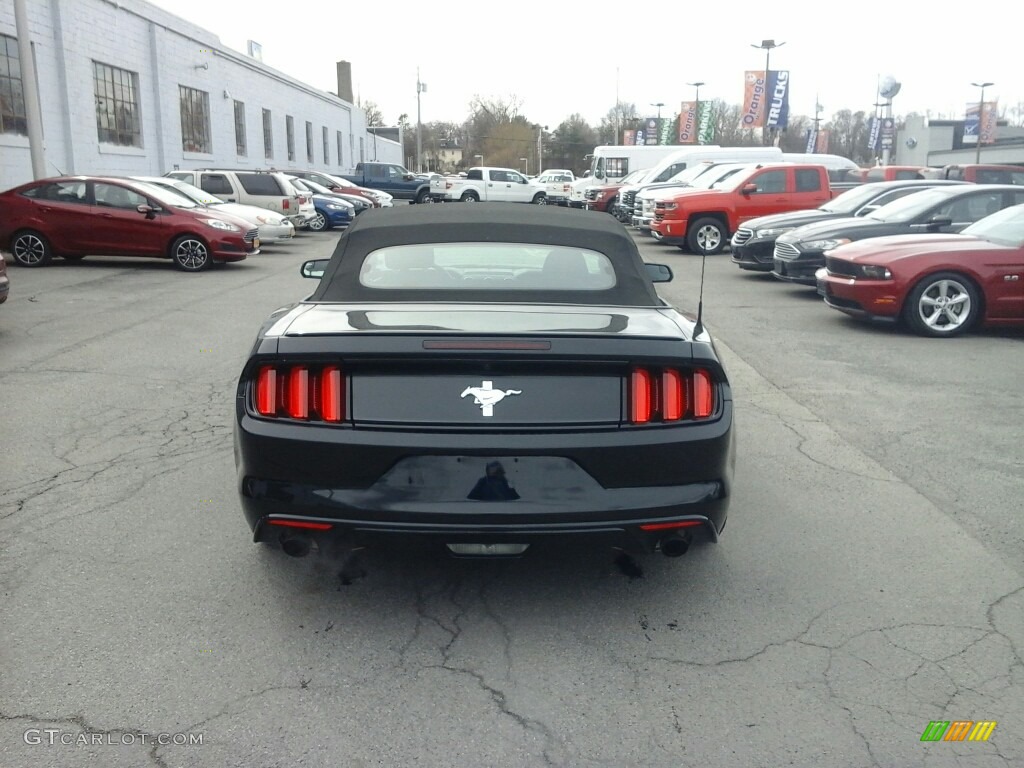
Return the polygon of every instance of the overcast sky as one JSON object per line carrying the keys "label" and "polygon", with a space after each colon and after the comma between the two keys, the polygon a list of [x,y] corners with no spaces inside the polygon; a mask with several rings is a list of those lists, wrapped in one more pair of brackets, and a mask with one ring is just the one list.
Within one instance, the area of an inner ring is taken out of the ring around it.
{"label": "overcast sky", "polygon": [[679,102],[694,97],[688,82],[705,81],[700,98],[720,98],[732,103],[742,102],[744,70],[764,69],[765,53],[750,46],[768,38],[785,45],[771,52],[771,68],[790,70],[792,114],[813,114],[817,92],[826,118],[840,108],[872,110],[878,75],[893,74],[904,86],[894,101],[894,112],[962,113],[965,103],[979,99],[971,81],[996,83],[985,92],[1010,108],[1024,100],[1024,77],[1018,64],[1020,29],[996,11],[971,18],[970,6],[899,0],[886,3],[813,3],[808,0],[640,3],[574,2],[551,0],[417,2],[394,0],[374,3],[324,0],[262,5],[247,0],[150,0],[217,35],[225,46],[245,53],[249,38],[262,45],[264,63],[318,88],[336,91],[335,61],[351,61],[355,94],[378,104],[388,125],[405,112],[415,124],[417,66],[427,90],[421,97],[422,121],[463,121],[473,95],[505,100],[517,97],[526,118],[553,127],[576,111],[595,126],[619,98],[636,104],[642,117],[658,113],[652,103],[663,102],[662,115],[677,114]]}

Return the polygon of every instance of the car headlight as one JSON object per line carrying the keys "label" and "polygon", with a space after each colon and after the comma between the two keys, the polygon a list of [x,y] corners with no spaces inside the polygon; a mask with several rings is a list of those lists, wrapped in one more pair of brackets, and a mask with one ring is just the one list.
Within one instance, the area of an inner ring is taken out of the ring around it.
{"label": "car headlight", "polygon": [[866,264],[859,265],[859,270],[864,277],[871,279],[887,280],[892,278],[891,270],[883,266]]}
{"label": "car headlight", "polygon": [[274,226],[281,226],[282,224],[291,223],[279,217],[266,215],[258,215],[256,218],[259,223]]}
{"label": "car headlight", "polygon": [[332,203],[326,205],[326,208],[330,210],[344,210],[347,206]]}
{"label": "car headlight", "polygon": [[757,230],[755,234],[757,238],[765,238],[776,237],[793,229],[792,227],[784,227],[782,228],[769,228]]}
{"label": "car headlight", "polygon": [[678,204],[673,202],[668,202],[663,205],[664,210],[675,210],[678,208]]}
{"label": "car headlight", "polygon": [[833,239],[826,239],[809,241],[798,244],[802,250],[820,250],[822,251],[832,249],[844,244],[851,242],[851,240],[843,238],[837,238]]}
{"label": "car headlight", "polygon": [[213,228],[225,231],[239,231],[239,228],[234,225],[224,221],[216,219],[209,219],[204,222]]}

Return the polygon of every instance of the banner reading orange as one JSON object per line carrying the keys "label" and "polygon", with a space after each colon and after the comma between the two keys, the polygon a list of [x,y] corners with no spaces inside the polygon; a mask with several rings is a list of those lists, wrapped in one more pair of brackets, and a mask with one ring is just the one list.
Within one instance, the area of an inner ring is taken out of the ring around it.
{"label": "banner reading orange", "polygon": [[830,129],[821,129],[817,135],[817,142],[816,151],[820,154],[827,154],[829,149]]}
{"label": "banner reading orange", "polygon": [[748,128],[763,127],[766,109],[766,73],[762,71],[745,71],[745,91],[743,107],[741,115],[741,128]]}
{"label": "banner reading orange", "polygon": [[981,144],[991,144],[995,141],[997,129],[998,111],[998,101],[993,101],[984,103],[981,119],[980,138]]}
{"label": "banner reading orange", "polygon": [[698,133],[698,121],[697,106],[696,102],[688,101],[683,101],[681,105],[679,120],[678,144],[693,144],[697,143]]}

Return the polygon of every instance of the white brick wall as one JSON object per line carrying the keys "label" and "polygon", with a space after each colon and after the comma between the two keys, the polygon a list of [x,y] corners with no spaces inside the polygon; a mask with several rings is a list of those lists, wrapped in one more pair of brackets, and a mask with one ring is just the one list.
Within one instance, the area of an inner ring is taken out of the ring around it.
{"label": "white brick wall", "polygon": [[[30,32],[37,68],[48,174],[161,174],[177,168],[208,166],[295,169],[310,167],[328,172],[350,173],[359,159],[359,137],[371,146],[375,138],[366,132],[364,111],[222,46],[217,36],[140,0],[28,0]],[[137,73],[143,147],[139,149],[100,144],[97,135],[92,61],[97,61]],[[196,155],[182,151],[179,84],[209,92],[212,154]],[[27,137],[0,133],[0,189],[7,189],[33,179]],[[234,100],[245,102],[247,157],[237,157],[234,130]],[[398,143],[376,138],[376,154],[381,161],[402,163],[402,148]],[[274,159],[264,159],[262,109],[272,110]],[[0,33],[16,37],[13,3],[0,2]],[[287,161],[285,115],[294,116],[296,161]],[[314,163],[306,162],[305,121],[313,122]],[[327,126],[331,161],[323,163],[322,128]],[[339,164],[336,133],[342,131],[344,156]]]}

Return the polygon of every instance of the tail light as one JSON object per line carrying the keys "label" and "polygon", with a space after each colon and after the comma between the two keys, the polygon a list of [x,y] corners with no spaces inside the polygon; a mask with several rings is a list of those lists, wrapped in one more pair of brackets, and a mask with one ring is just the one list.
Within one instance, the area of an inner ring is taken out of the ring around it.
{"label": "tail light", "polygon": [[685,420],[707,419],[713,415],[715,410],[715,388],[710,372],[706,370],[682,371],[674,369],[654,369],[636,368],[631,372],[629,410],[631,423],[638,424],[675,422]]}
{"label": "tail light", "polygon": [[290,199],[287,198],[282,200],[282,209],[285,210],[290,210]]}
{"label": "tail light", "polygon": [[255,377],[254,396],[254,406],[259,415],[270,418],[286,418],[305,421],[342,422],[345,416],[344,378],[340,367],[330,366],[291,365],[287,366],[262,366]]}

